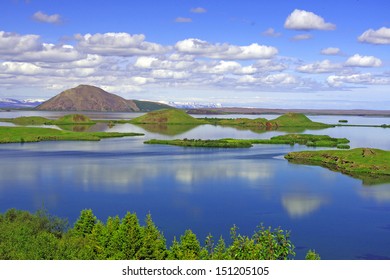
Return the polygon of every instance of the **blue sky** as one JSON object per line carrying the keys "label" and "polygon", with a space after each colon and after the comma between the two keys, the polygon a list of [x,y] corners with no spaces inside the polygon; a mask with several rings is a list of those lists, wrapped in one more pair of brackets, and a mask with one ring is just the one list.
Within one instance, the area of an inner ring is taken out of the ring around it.
{"label": "blue sky", "polygon": [[294,1],[215,0],[211,1],[169,0],[160,1],[90,0],[1,0],[0,5],[0,97],[47,99],[68,88],[83,84],[91,84],[127,98],[160,101],[172,101],[206,103],[220,103],[225,106],[236,106],[284,108],[390,109],[390,1],[367,0],[325,1],[302,0]]}

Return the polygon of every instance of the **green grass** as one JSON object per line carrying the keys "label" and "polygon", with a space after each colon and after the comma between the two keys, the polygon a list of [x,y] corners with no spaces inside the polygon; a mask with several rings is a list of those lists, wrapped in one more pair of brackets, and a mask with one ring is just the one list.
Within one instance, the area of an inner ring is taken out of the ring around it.
{"label": "green grass", "polygon": [[341,172],[362,180],[366,184],[373,184],[390,182],[390,151],[386,151],[377,149],[365,148],[355,148],[357,149],[347,150],[307,151],[299,152],[293,152],[286,155],[285,158],[294,163],[323,166],[332,170]]}
{"label": "green grass", "polygon": [[71,115],[66,115],[56,120],[49,119],[42,117],[35,116],[25,117],[21,117],[4,119],[0,119],[0,121],[9,122],[19,125],[25,125],[23,126],[32,125],[71,125],[78,124],[91,125],[97,123],[90,119],[86,116],[79,114],[69,114]]}
{"label": "green grass", "polygon": [[48,128],[26,127],[0,127],[0,143],[22,143],[29,142],[52,141],[98,141],[103,138],[115,137],[134,136],[139,136],[144,134],[134,133],[103,132],[76,132],[66,131]]}
{"label": "green grass", "polygon": [[345,138],[332,138],[326,135],[297,134],[288,134],[286,135],[276,136],[269,139],[237,139],[229,138],[213,140],[191,139],[160,140],[156,139],[149,140],[144,142],[146,144],[157,144],[172,145],[188,147],[207,147],[236,148],[247,148],[251,147],[255,144],[285,144],[292,145],[297,144],[316,147],[337,147],[341,144],[344,149],[350,147],[346,144],[350,141]]}
{"label": "green grass", "polygon": [[333,127],[330,125],[312,121],[303,114],[295,113],[287,113],[277,118],[272,120],[268,120],[264,118],[249,119],[249,118],[224,119],[222,118],[206,118],[200,119],[214,125],[229,126],[245,128],[256,129],[268,130],[284,128],[311,128],[313,129]]}
{"label": "green grass", "polygon": [[174,146],[192,147],[196,147],[219,148],[248,148],[252,147],[252,144],[246,141],[230,141],[227,139],[212,140],[190,139],[184,139],[164,140],[152,139],[144,142],[145,144],[176,145]]}
{"label": "green grass", "polygon": [[206,122],[192,117],[185,112],[181,110],[175,109],[164,109],[151,112],[144,115],[133,119],[129,123],[138,124],[158,124],[156,123],[163,124],[205,124]]}
{"label": "green grass", "polygon": [[303,114],[297,113],[287,113],[273,120],[269,121],[273,127],[309,127],[307,128],[314,127],[320,127],[322,128],[331,127],[331,125],[326,124],[312,121],[307,117]]}

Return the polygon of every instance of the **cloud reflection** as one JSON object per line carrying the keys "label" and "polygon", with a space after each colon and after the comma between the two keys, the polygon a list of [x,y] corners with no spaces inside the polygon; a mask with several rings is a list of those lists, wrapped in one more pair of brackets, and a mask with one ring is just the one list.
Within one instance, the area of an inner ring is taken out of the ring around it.
{"label": "cloud reflection", "polygon": [[317,210],[322,206],[327,203],[327,198],[322,197],[317,195],[299,194],[291,194],[282,196],[282,205],[287,211],[290,217],[295,218],[300,218],[309,215]]}

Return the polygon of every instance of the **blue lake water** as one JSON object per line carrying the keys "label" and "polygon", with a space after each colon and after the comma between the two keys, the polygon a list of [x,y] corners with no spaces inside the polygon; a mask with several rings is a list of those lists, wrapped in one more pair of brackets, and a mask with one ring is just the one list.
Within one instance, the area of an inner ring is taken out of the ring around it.
{"label": "blue lake water", "polygon": [[[390,184],[366,186],[359,180],[320,167],[290,164],[283,157],[287,152],[310,149],[302,146],[274,145],[257,145],[249,149],[214,149],[190,148],[142,144],[148,138],[196,138],[211,139],[228,137],[243,138],[266,138],[287,133],[281,131],[257,132],[207,125],[184,129],[176,134],[125,124],[111,128],[97,127],[101,130],[144,132],[146,136],[107,139],[97,142],[49,142],[0,145],[0,211],[3,212],[12,207],[34,211],[44,206],[51,214],[68,218],[72,224],[82,209],[91,208],[99,219],[104,220],[109,216],[124,216],[127,211],[136,212],[141,221],[147,213],[151,213],[154,221],[163,232],[169,243],[190,227],[202,242],[209,232],[217,238],[222,234],[228,242],[230,227],[236,224],[242,234],[251,235],[259,224],[291,230],[292,240],[296,247],[297,259],[303,259],[308,249],[315,249],[323,259],[390,259]],[[390,150],[390,129],[363,127],[336,127],[327,129],[303,132],[350,138],[352,147],[370,147]],[[336,124],[338,119],[347,118],[352,124],[390,124],[390,118],[341,117],[337,116],[312,116],[313,120]],[[115,118],[132,118],[131,114],[115,114]],[[2,113],[1,117],[10,117],[14,112]],[[44,116],[53,116],[45,111]],[[16,112],[25,115],[30,113]]]}

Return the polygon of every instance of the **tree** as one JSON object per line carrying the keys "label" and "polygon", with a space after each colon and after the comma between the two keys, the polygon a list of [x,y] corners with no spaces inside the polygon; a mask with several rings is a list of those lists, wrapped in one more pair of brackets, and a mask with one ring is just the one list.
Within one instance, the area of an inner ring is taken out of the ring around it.
{"label": "tree", "polygon": [[97,220],[97,219],[94,215],[91,209],[86,209],[82,210],[79,218],[76,222],[73,229],[73,232],[77,235],[84,237],[89,234],[91,234]]}
{"label": "tree", "polygon": [[140,249],[136,255],[137,259],[144,260],[164,260],[167,256],[166,243],[165,239],[163,235],[157,228],[153,222],[150,214],[148,214],[146,218],[146,224],[143,231],[142,241],[142,245]]}

